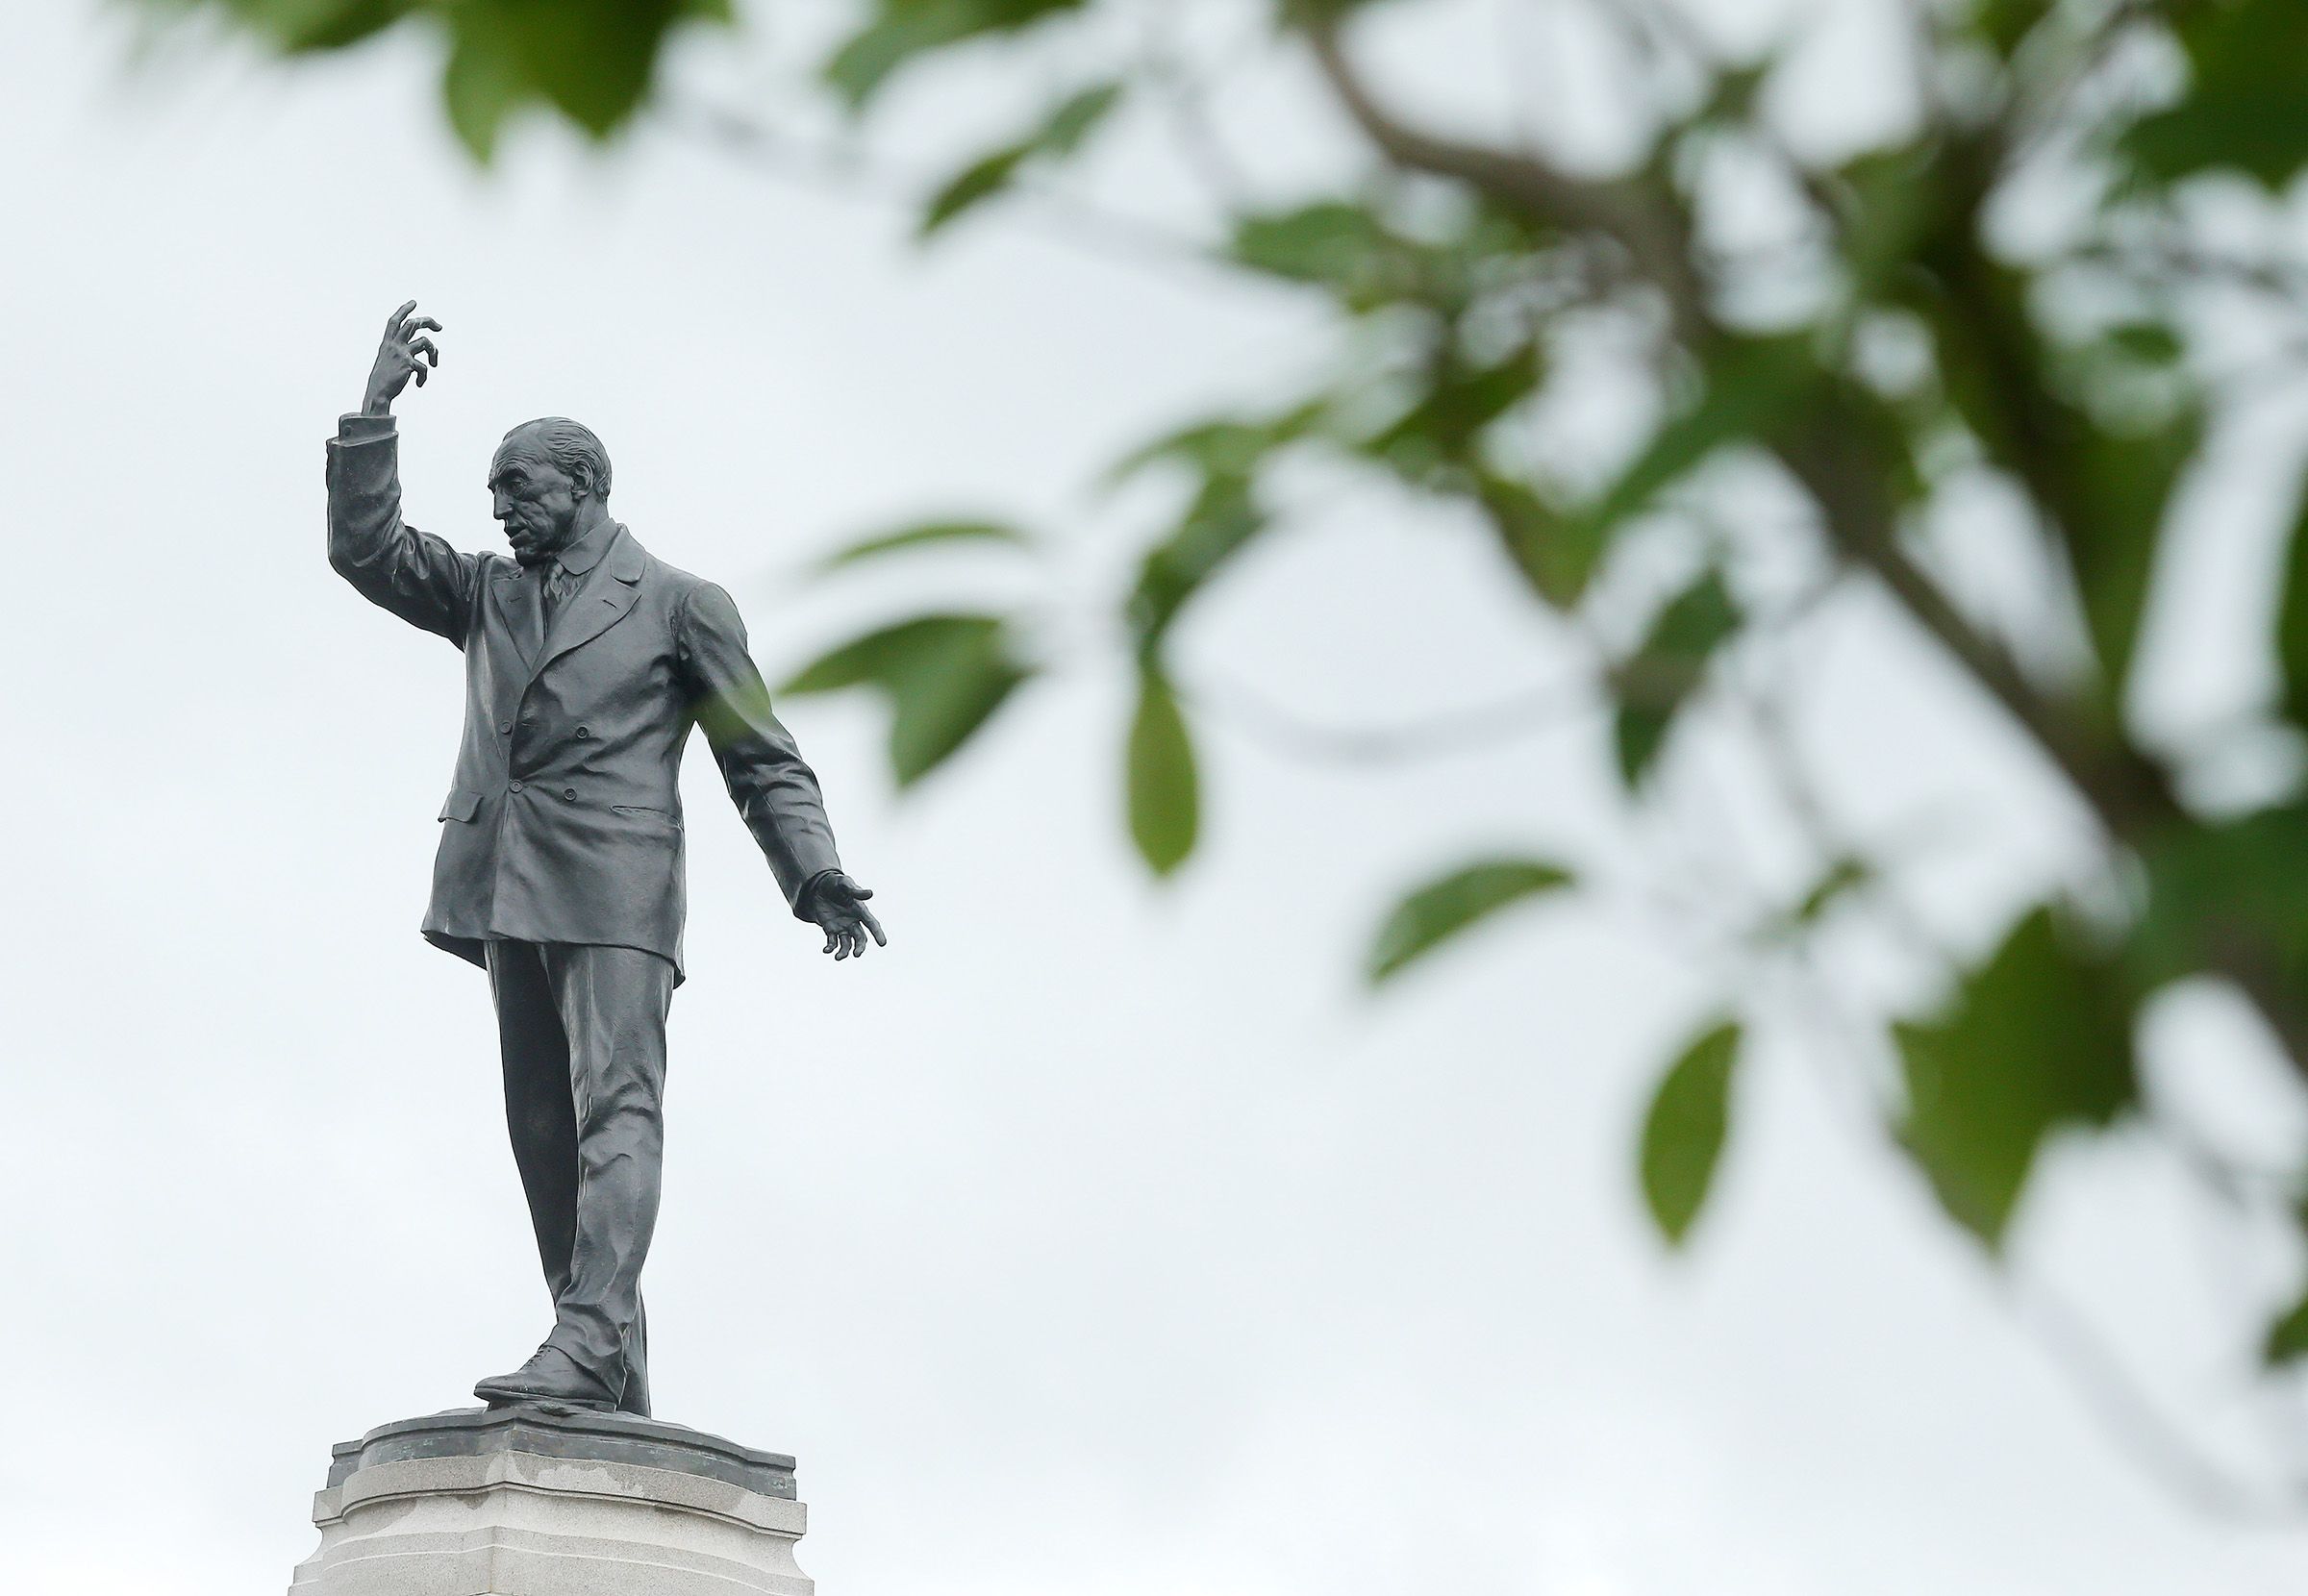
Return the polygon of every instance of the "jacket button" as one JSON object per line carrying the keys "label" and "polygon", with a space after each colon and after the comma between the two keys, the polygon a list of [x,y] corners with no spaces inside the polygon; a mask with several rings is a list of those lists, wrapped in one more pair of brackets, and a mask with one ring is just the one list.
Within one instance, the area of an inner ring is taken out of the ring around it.
{"label": "jacket button", "polygon": [[524,791],[524,783],[519,780],[514,780],[510,783],[510,792],[518,793]]}
{"label": "jacket button", "polygon": [[500,734],[510,735],[514,729],[514,722],[509,719],[502,719],[497,723]]}
{"label": "jacket button", "polygon": [[577,739],[582,740],[590,738],[590,735],[589,728],[583,725],[576,727],[575,736]]}
{"label": "jacket button", "polygon": [[563,798],[566,801],[574,801],[577,796],[576,790],[572,788],[564,788],[562,794]]}

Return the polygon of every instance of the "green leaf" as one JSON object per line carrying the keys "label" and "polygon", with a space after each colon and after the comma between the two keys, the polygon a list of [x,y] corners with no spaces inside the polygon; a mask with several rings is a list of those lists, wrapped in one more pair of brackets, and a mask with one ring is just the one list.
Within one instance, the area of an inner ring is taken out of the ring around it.
{"label": "green leaf", "polygon": [[1534,593],[1550,606],[1566,611],[1577,605],[1600,561],[1604,544],[1592,520],[1565,515],[1526,485],[1478,468],[1474,488],[1503,552]]}
{"label": "green leaf", "polygon": [[2131,988],[2113,962],[2067,934],[2046,906],[2023,917],[1986,964],[1969,977],[1943,1011],[1924,1023],[1894,1026],[1907,1085],[1908,1107],[1901,1136],[1950,1215],[1994,1249],[1999,1248],[2039,1150],[2053,1131],[2065,1126],[2105,1127],[2137,1100]]}
{"label": "green leaf", "polygon": [[854,110],[862,107],[888,79],[916,56],[968,36],[971,7],[961,0],[947,0],[943,5],[904,8],[883,5],[872,21],[846,39],[821,69],[823,78]]}
{"label": "green leaf", "polygon": [[901,788],[914,784],[952,755],[1031,674],[1015,660],[1004,622],[986,615],[937,614],[922,616],[871,633],[834,649],[792,677],[780,691],[796,694],[821,693],[860,686],[876,686],[892,706],[890,752],[893,775]]}
{"label": "green leaf", "polygon": [[1039,153],[1061,156],[1074,154],[1095,129],[1099,127],[1121,102],[1127,87],[1119,80],[1110,80],[1082,88],[1056,106],[1030,141]]}
{"label": "green leaf", "polygon": [[1399,296],[1416,278],[1410,248],[1392,236],[1370,211],[1346,201],[1322,201],[1287,211],[1247,215],[1239,221],[1228,253],[1237,263],[1268,275],[1328,288],[1352,308],[1366,309]]}
{"label": "green leaf", "polygon": [[1640,1170],[1643,1195],[1653,1219],[1669,1245],[1680,1245],[1706,1202],[1726,1138],[1731,1086],[1743,1035],[1737,1023],[1726,1022],[1709,1029],[1689,1044],[1661,1079],[1644,1118],[1640,1144]]}
{"label": "green leaf", "polygon": [[474,7],[477,12],[496,11],[510,26],[528,75],[544,97],[581,127],[600,137],[631,116],[647,93],[662,39],[673,17],[673,5],[624,0],[496,0]]}
{"label": "green leaf", "polygon": [[621,128],[649,96],[665,37],[684,22],[732,22],[732,0],[204,0],[208,10],[222,11],[290,56],[341,50],[369,38],[406,17],[421,13],[441,22],[451,45],[442,85],[444,112],[461,140],[480,161],[489,159],[506,116],[528,101],[542,101],[596,138]]}
{"label": "green leaf", "polygon": [[1425,482],[1445,467],[1466,467],[1483,431],[1531,395],[1541,383],[1543,362],[1538,347],[1526,343],[1487,366],[1468,367],[1452,362],[1432,376],[1424,391],[1392,423],[1358,445],[1362,453],[1385,462],[1409,481]]}
{"label": "green leaf", "polygon": [[1845,163],[1837,174],[1846,212],[1840,233],[1843,251],[1859,297],[1871,300],[1905,286],[1901,280],[1913,272],[1926,240],[1947,226],[1955,212],[1943,202],[1946,162],[1944,149],[1936,138],[1898,148],[1869,151]]}
{"label": "green leaf", "polygon": [[1401,901],[1381,925],[1367,960],[1367,979],[1374,985],[1386,982],[1444,942],[1502,910],[1524,899],[1560,890],[1574,884],[1571,872],[1557,863],[1527,858],[1505,858],[1472,862],[1415,891]]}
{"label": "green leaf", "polygon": [[1327,19],[1335,22],[1363,8],[1383,3],[1383,0],[1292,0],[1285,20],[1287,24],[1301,25],[1306,21]]}
{"label": "green leaf", "polygon": [[1029,675],[991,638],[978,647],[959,649],[933,667],[890,683],[894,703],[890,750],[893,776],[901,788],[912,786],[958,750]]}
{"label": "green leaf", "polygon": [[507,50],[518,61],[520,74],[538,93],[581,129],[603,138],[626,123],[649,95],[665,40],[675,25],[687,21],[727,21],[729,12],[725,0],[466,0],[444,9],[461,44],[467,34],[484,36],[481,47],[491,53]]}
{"label": "green leaf", "polygon": [[2128,359],[2144,364],[2161,366],[2178,363],[2185,353],[2185,345],[2178,332],[2169,323],[2151,320],[2131,320],[2109,327],[2105,336],[2109,345]]}
{"label": "green leaf", "polygon": [[2147,902],[2129,945],[2138,981],[2144,988],[2228,964],[2237,949],[2250,949],[2271,977],[2294,990],[2308,989],[2308,898],[2298,886],[2308,876],[2308,808],[2295,803],[2213,823],[2190,821],[2165,828],[2141,849],[2148,885]]}
{"label": "green leaf", "polygon": [[1224,418],[1194,425],[1156,439],[1126,456],[1112,468],[1110,477],[1118,482],[1159,461],[1173,461],[1194,465],[1204,476],[1246,479],[1254,473],[1274,442],[1272,432],[1260,422]]}
{"label": "green leaf", "polygon": [[1663,423],[1626,469],[1587,513],[1598,533],[1606,533],[1646,507],[1654,497],[1728,443],[1764,440],[1790,412],[1808,384],[1820,376],[1806,336],[1736,339],[1711,362],[1695,400]]}
{"label": "green leaf", "polygon": [[1155,649],[1181,609],[1216,572],[1259,535],[1267,524],[1247,482],[1235,477],[1214,477],[1205,483],[1172,535],[1147,554],[1127,609],[1142,657]]}
{"label": "green leaf", "polygon": [[443,102],[451,126],[475,161],[485,165],[491,161],[503,124],[523,102],[540,98],[507,31],[495,26],[493,12],[479,9],[462,17],[445,67],[442,88]]}
{"label": "green leaf", "polygon": [[1998,56],[2009,58],[2020,43],[2052,10],[2050,0],[1973,0],[1969,22]]}
{"label": "green leaf", "polygon": [[1857,856],[1847,856],[1832,860],[1810,889],[1786,911],[1785,920],[1792,929],[1816,925],[1833,909],[1848,897],[1874,884],[1879,873],[1871,861]]}
{"label": "green leaf", "polygon": [[1615,747],[1621,778],[1630,791],[1640,786],[1659,757],[1678,711],[1702,683],[1711,658],[1738,631],[1744,616],[1718,571],[1708,569],[1661,610],[1641,647],[1614,674],[1619,703],[1615,722]]}
{"label": "green leaf", "polygon": [[1257,500],[1257,478],[1272,453],[1309,436],[1326,415],[1326,401],[1318,398],[1263,418],[1223,417],[1196,424],[1142,446],[1112,468],[1108,480],[1118,482],[1160,461],[1187,465],[1202,480],[1170,536],[1147,553],[1125,611],[1143,656],[1156,650],[1177,613],[1217,569],[1265,531],[1268,522]]}
{"label": "green leaf", "polygon": [[1121,100],[1123,84],[1109,81],[1082,90],[1062,101],[1026,137],[990,152],[968,164],[937,190],[928,204],[917,229],[917,237],[929,237],[976,206],[1009,189],[1019,169],[1032,159],[1070,155]]}
{"label": "green leaf", "polygon": [[[1937,287],[1918,294],[1918,307],[1933,332],[1942,388],[1988,455],[2024,485],[2063,545],[2110,701],[2120,700],[2132,663],[2170,498],[2202,439],[2202,414],[2172,373],[2145,369],[2126,347],[2153,354],[2159,337],[2145,323],[2065,348],[2052,346],[2040,335],[2030,304],[2031,276],[1981,250],[1968,217],[1956,212],[1919,246]],[[2160,418],[2151,428],[2103,425],[2125,392],[2157,394]],[[1887,428],[1883,447],[1898,446]]]}
{"label": "green leaf", "polygon": [[2178,31],[2191,65],[2191,83],[2178,103],[2142,118],[2122,137],[2120,146],[2144,177],[2166,183],[2215,169],[2242,172],[2273,189],[2282,188],[2308,162],[2308,97],[2301,94],[2301,62],[2308,58],[2308,9],[2294,0],[2234,0],[2190,7]]}
{"label": "green leaf", "polygon": [[1128,827],[1141,856],[1158,877],[1172,873],[1192,853],[1199,831],[1199,792],[1196,763],[1190,735],[1172,688],[1158,670],[1141,669],[1139,698],[1125,751]]}
{"label": "green leaf", "polygon": [[996,617],[960,614],[935,614],[916,617],[864,636],[833,649],[790,678],[779,690],[782,694],[815,694],[883,682],[913,668],[917,661],[933,658],[963,640],[999,632],[1002,624]]}
{"label": "green leaf", "polygon": [[927,238],[977,205],[1008,189],[1018,168],[1033,152],[1027,145],[1011,145],[992,151],[965,167],[934,192],[917,225],[916,237]]}
{"label": "green leaf", "polygon": [[2304,1297],[2270,1324],[2263,1342],[2262,1353],[2264,1362],[2272,1367],[2293,1363],[2308,1356],[2308,1295]]}
{"label": "green leaf", "polygon": [[2275,637],[2280,711],[2296,725],[2308,726],[2308,481],[2299,489],[2299,503],[2286,546]]}
{"label": "green leaf", "polygon": [[867,22],[843,43],[823,68],[824,79],[854,109],[862,107],[895,75],[929,53],[980,37],[1022,31],[1058,13],[1081,10],[1085,0],[875,0]]}
{"label": "green leaf", "polygon": [[250,22],[271,37],[283,50],[293,54],[341,49],[367,38],[401,19],[416,8],[416,0],[239,0],[229,8],[244,21]]}
{"label": "green leaf", "polygon": [[1778,56],[1768,54],[1742,64],[1723,66],[1716,71],[1702,102],[1691,114],[1693,128],[1728,127],[1739,130],[1756,121],[1755,109],[1780,61]]}
{"label": "green leaf", "polygon": [[1371,255],[1387,246],[1391,237],[1382,224],[1365,207],[1345,201],[1321,201],[1288,211],[1246,215],[1238,222],[1231,252],[1236,261],[1254,269],[1299,281],[1335,285],[1360,276]]}
{"label": "green leaf", "polygon": [[1020,548],[1031,547],[1031,539],[1020,530],[1009,524],[978,520],[957,520],[921,523],[876,535],[846,546],[824,558],[816,568],[821,572],[828,572],[887,555],[955,543],[991,543]]}
{"label": "green leaf", "polygon": [[2070,552],[2089,629],[2112,691],[2120,694],[2128,674],[2146,605],[2163,524],[2178,480],[2195,454],[2201,436],[2200,417],[2192,412],[2179,421],[2144,436],[2115,436],[2081,420],[2070,477],[2077,488],[2084,520],[2069,530]]}
{"label": "green leaf", "polygon": [[1623,785],[1632,790],[1641,784],[1661,755],[1673,721],[1671,711],[1648,705],[1629,703],[1618,706],[1614,716],[1614,754]]}
{"label": "green leaf", "polygon": [[1325,415],[1327,402],[1317,398],[1272,416],[1251,418],[1229,416],[1199,422],[1147,443],[1117,461],[1108,472],[1109,482],[1120,482],[1161,461],[1189,464],[1204,477],[1247,480],[1256,474],[1272,451],[1307,436]]}

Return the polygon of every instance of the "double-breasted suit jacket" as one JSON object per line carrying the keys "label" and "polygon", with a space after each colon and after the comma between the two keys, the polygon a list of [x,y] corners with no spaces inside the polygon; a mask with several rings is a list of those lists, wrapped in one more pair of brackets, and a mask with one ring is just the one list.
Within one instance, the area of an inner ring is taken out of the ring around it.
{"label": "double-breasted suit jacket", "polygon": [[661,955],[680,970],[686,890],[679,765],[692,726],[703,726],[731,795],[797,916],[806,918],[811,883],[840,865],[817,780],[774,714],[734,603],[721,588],[653,558],[624,526],[610,522],[560,559],[577,584],[543,627],[541,574],[500,555],[464,552],[403,523],[397,471],[397,436],[390,417],[346,416],[327,452],[330,563],[369,600],[463,649],[467,686],[464,733],[446,802],[424,935],[479,964],[489,939],[630,946]]}

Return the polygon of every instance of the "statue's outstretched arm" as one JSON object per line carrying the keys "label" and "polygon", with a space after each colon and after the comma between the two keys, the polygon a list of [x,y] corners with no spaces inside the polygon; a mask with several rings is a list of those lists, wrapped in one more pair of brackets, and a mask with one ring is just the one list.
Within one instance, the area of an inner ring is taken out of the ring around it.
{"label": "statue's outstretched arm", "polygon": [[706,582],[686,596],[680,626],[682,665],[689,677],[694,715],[706,734],[733,801],[760,844],[796,917],[816,924],[827,935],[824,951],[841,960],[862,954],[868,936],[878,944],[886,941],[881,926],[863,902],[873,895],[842,872],[817,779],[771,708],[768,691],[748,648],[745,631],[734,603],[724,589]]}

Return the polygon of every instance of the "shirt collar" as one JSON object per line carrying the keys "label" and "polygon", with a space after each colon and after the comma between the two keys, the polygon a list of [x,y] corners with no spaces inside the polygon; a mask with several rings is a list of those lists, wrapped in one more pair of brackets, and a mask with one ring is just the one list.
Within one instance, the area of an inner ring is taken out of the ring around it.
{"label": "shirt collar", "polygon": [[555,558],[564,571],[580,577],[590,571],[600,560],[622,530],[621,523],[612,520],[604,520],[576,542],[559,552]]}

